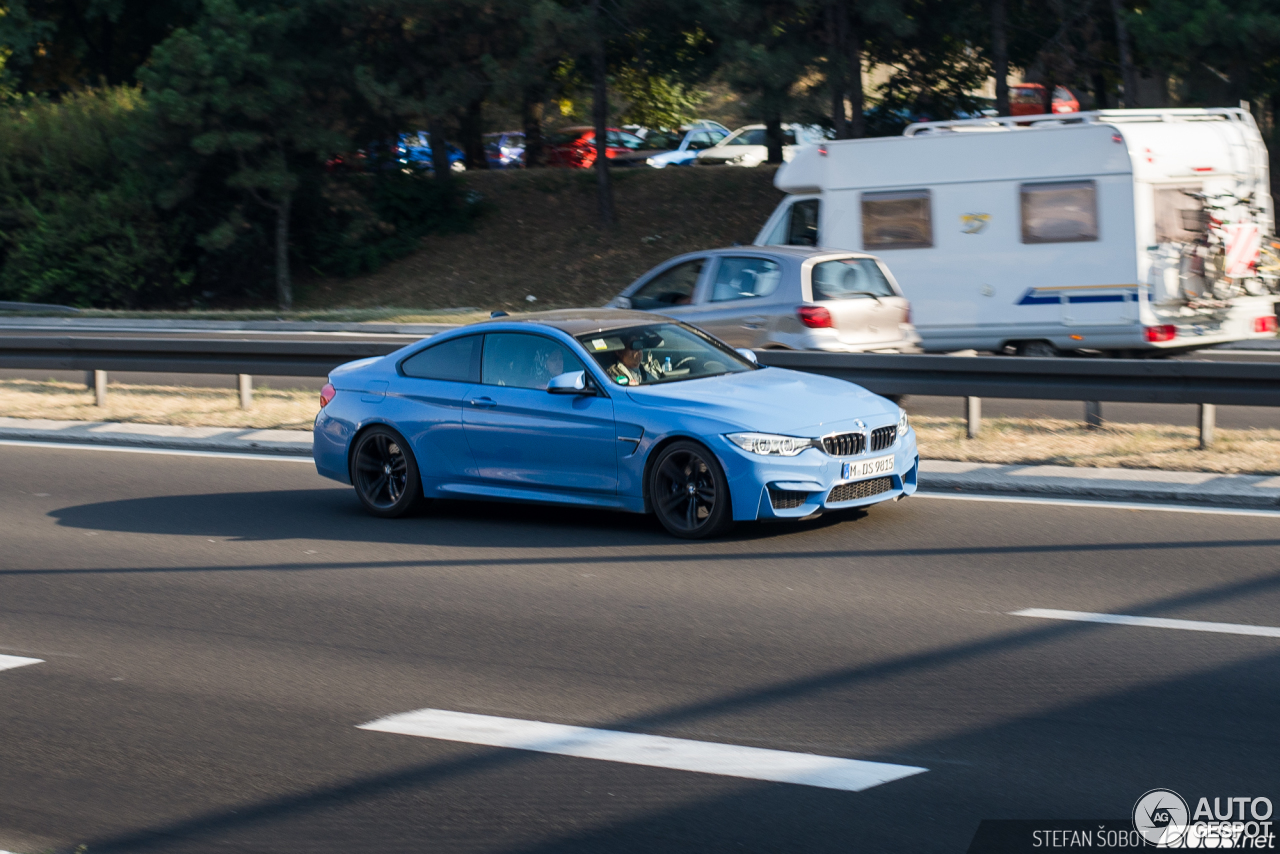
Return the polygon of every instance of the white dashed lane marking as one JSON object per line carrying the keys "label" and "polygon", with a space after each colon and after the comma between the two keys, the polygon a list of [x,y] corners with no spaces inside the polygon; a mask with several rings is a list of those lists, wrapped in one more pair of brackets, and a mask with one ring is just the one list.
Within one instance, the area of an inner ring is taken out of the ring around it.
{"label": "white dashed lane marking", "polygon": [[5,655],[0,655],[0,671],[44,662],[42,659]]}
{"label": "white dashed lane marking", "polygon": [[927,771],[927,768],[616,731],[432,709],[426,709],[390,716],[361,725],[360,729],[646,766],[820,787],[855,792]]}
{"label": "white dashed lane marking", "polygon": [[1062,610],[1033,608],[1010,612],[1010,615],[1038,618],[1181,630],[1280,638],[1280,627],[1274,627],[1243,624],[1197,621]]}

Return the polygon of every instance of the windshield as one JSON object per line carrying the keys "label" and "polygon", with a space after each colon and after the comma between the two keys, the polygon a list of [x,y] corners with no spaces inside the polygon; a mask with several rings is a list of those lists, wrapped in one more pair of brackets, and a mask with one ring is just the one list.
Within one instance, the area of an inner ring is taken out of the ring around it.
{"label": "windshield", "polygon": [[754,370],[755,366],[728,347],[691,327],[673,323],[660,323],[587,334],[578,338],[585,350],[593,356],[612,382],[618,385],[635,386],[684,380]]}
{"label": "windshield", "polygon": [[891,297],[896,295],[878,264],[871,258],[852,258],[822,262],[814,266],[812,272],[813,299],[818,300],[838,300],[842,299]]}
{"label": "windshield", "polygon": [[736,135],[731,137],[722,144],[728,145],[766,145],[766,130],[761,128],[759,129],[750,129],[739,131]]}

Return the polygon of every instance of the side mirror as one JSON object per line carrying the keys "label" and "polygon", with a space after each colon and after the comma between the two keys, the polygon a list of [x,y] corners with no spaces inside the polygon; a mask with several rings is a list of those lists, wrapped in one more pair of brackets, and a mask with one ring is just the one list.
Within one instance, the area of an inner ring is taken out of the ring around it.
{"label": "side mirror", "polygon": [[553,394],[567,394],[580,395],[595,394],[594,390],[587,387],[585,371],[576,371],[563,373],[552,378],[547,385],[547,392]]}
{"label": "side mirror", "polygon": [[758,364],[758,359],[755,353],[751,349],[745,348],[736,348],[735,351],[744,358],[751,362],[753,364]]}

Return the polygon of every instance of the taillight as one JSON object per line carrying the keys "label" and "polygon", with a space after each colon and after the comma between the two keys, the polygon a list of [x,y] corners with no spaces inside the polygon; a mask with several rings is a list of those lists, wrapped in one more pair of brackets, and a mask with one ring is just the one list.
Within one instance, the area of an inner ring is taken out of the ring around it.
{"label": "taillight", "polygon": [[821,306],[810,306],[804,305],[798,307],[797,312],[799,318],[803,325],[810,328],[832,328],[834,324],[829,310]]}
{"label": "taillight", "polygon": [[1170,341],[1176,337],[1177,331],[1176,326],[1167,324],[1150,327],[1146,327],[1144,330],[1145,337],[1148,342],[1155,343]]}
{"label": "taillight", "polygon": [[1275,333],[1277,330],[1277,319],[1275,315],[1259,317],[1254,320],[1254,333]]}
{"label": "taillight", "polygon": [[321,407],[325,407],[334,397],[336,393],[336,389],[331,384],[327,383],[322,388],[320,393]]}

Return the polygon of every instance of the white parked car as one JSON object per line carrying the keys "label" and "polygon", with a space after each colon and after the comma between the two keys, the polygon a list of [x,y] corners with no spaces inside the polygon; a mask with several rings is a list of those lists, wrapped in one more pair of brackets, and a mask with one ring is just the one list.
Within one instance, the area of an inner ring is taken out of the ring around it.
{"label": "white parked car", "polygon": [[[740,128],[714,146],[698,153],[695,165],[728,165],[748,167],[760,166],[768,157],[766,130],[765,124],[754,124]],[[801,146],[822,142],[826,138],[823,130],[819,127],[785,123],[782,127],[783,135],[783,160],[789,162]]]}

